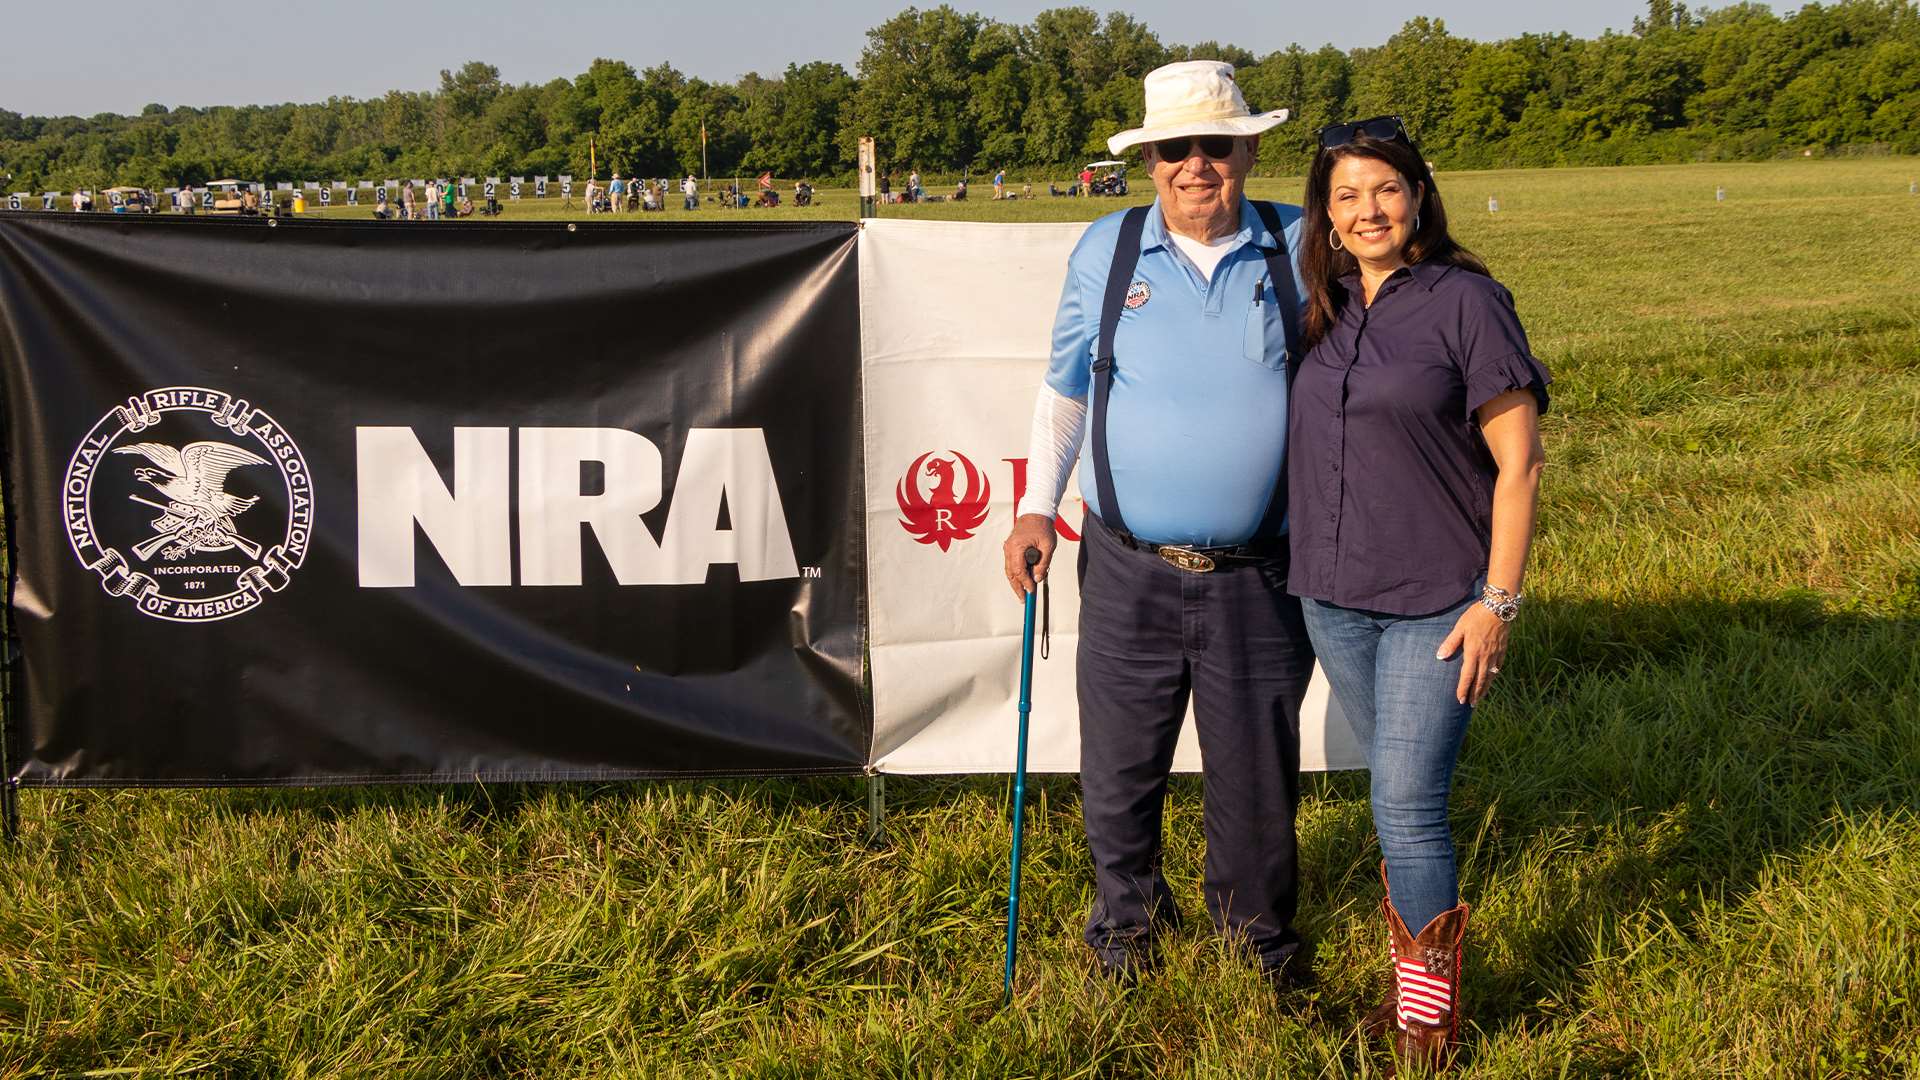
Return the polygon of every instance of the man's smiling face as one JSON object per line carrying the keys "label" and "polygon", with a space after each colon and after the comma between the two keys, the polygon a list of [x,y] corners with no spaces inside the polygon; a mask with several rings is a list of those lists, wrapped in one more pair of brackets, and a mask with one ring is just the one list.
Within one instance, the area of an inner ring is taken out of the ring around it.
{"label": "man's smiling face", "polygon": [[1223,158],[1214,158],[1204,152],[1201,139],[1192,139],[1184,159],[1172,160],[1162,157],[1159,144],[1147,143],[1144,152],[1145,163],[1171,226],[1182,220],[1193,223],[1228,221],[1236,224],[1245,181],[1254,160],[1259,139],[1255,136],[1232,138],[1232,152]]}

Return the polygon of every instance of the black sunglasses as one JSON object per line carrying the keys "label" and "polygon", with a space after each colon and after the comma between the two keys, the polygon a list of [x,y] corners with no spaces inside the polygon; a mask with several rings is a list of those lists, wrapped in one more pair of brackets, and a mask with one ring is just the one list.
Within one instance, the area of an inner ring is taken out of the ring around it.
{"label": "black sunglasses", "polygon": [[1212,160],[1225,160],[1233,155],[1236,141],[1235,137],[1226,135],[1203,135],[1168,138],[1153,143],[1158,157],[1162,161],[1176,163],[1184,162],[1191,154],[1196,143],[1201,153]]}
{"label": "black sunglasses", "polygon": [[1320,148],[1333,148],[1349,144],[1359,137],[1364,136],[1383,141],[1398,141],[1411,146],[1411,141],[1401,120],[1397,115],[1387,115],[1351,122],[1328,125],[1319,129],[1318,136]]}

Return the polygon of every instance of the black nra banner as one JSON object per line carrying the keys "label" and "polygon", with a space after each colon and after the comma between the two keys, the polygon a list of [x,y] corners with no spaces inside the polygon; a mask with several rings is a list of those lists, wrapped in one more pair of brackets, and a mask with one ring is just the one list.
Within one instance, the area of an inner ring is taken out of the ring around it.
{"label": "black nra banner", "polygon": [[861,690],[863,654],[858,300],[853,225],[373,224],[0,215],[0,325],[10,603],[21,648],[8,741],[10,772],[26,785],[522,780],[860,771],[873,731]]}

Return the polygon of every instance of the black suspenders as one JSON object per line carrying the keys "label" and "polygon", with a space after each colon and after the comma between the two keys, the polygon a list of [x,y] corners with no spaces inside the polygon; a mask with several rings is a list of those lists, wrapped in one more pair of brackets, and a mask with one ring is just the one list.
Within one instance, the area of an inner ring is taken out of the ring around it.
{"label": "black suspenders", "polygon": [[[1140,252],[1140,242],[1150,205],[1130,209],[1123,216],[1103,300],[1090,406],[1089,440],[1102,521],[1114,532],[1131,539],[1116,495],[1107,447],[1106,420],[1115,367],[1115,338],[1120,317]],[[1278,212],[1269,202],[1253,202],[1257,214],[1277,242],[1274,248],[1262,248],[1274,293],[1280,305],[1286,343],[1286,377],[1289,388],[1300,361],[1299,336],[1296,313],[1299,309],[1299,298]],[[1255,537],[1263,539],[1278,537],[1287,502],[1286,471],[1284,463]]]}
{"label": "black suspenders", "polygon": [[1107,448],[1106,421],[1114,370],[1114,342],[1123,305],[1140,252],[1140,242],[1150,205],[1130,208],[1123,216],[1103,301],[1096,358],[1092,365],[1093,383],[1090,410],[1089,438],[1102,521],[1121,536],[1131,536],[1120,510],[1115,491]]}

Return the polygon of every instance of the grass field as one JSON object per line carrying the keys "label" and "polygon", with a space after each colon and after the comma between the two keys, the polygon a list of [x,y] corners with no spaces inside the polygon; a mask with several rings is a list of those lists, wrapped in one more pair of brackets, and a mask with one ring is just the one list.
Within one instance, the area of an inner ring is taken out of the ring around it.
{"label": "grass field", "polygon": [[[1879,160],[1441,175],[1459,233],[1513,289],[1537,350],[1557,376],[1532,595],[1500,685],[1474,719],[1453,806],[1466,898],[1476,906],[1466,969],[1470,1051],[1464,1075],[1487,1078],[1920,1076],[1920,233],[1919,160]],[[1078,938],[1090,882],[1073,778],[1045,778],[1032,798],[1022,983],[1014,1008],[998,1010],[1006,789],[1000,779],[890,779],[889,845],[864,846],[864,787],[858,780],[315,791],[26,793],[22,843],[0,854],[0,1075],[211,1076],[1322,1077],[1378,1075],[1385,1058],[1351,1032],[1383,987],[1382,932],[1364,775],[1315,776],[1302,813],[1305,930],[1319,943],[1316,991],[1277,1002],[1199,927],[1199,785],[1183,779],[1171,800],[1168,869],[1190,925],[1159,976],[1111,996],[1085,984]],[[991,221],[1083,218],[1117,203],[1046,199],[888,209]],[[851,195],[825,192],[817,217],[851,217]],[[1267,181],[1253,195],[1295,199],[1299,181]],[[798,218],[789,208],[701,217]]]}

